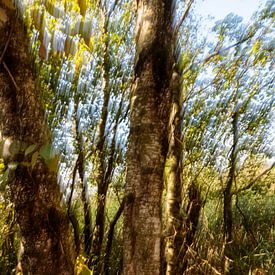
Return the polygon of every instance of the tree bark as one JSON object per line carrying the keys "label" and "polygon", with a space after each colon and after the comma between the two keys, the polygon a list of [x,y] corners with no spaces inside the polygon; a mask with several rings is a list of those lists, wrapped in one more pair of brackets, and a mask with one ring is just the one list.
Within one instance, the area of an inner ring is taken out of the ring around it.
{"label": "tree bark", "polygon": [[[50,142],[49,134],[45,122],[44,115],[35,86],[35,80],[32,73],[28,50],[28,42],[21,25],[15,17],[15,10],[10,10],[1,3],[0,7],[1,11],[0,28],[1,63],[0,68],[0,136],[3,142],[3,157],[7,167],[11,167],[12,163],[17,165],[9,173],[9,183],[13,202],[15,206],[16,218],[19,225],[22,245],[23,246],[22,255],[18,270],[25,274],[73,274],[75,257],[70,234],[68,219],[65,211],[60,205],[61,196],[57,182],[57,172],[52,172],[40,157],[31,165],[27,165],[30,161],[30,154],[26,156],[23,149],[24,145],[32,145],[36,144],[38,148]],[[13,153],[14,144],[21,146],[17,152]]]}
{"label": "tree bark", "polygon": [[223,212],[224,218],[224,274],[230,274],[230,270],[232,267],[229,262],[232,255],[231,251],[233,243],[232,229],[233,227],[232,203],[232,187],[234,182],[235,176],[236,166],[237,154],[238,132],[238,111],[236,110],[233,115],[232,120],[232,125],[233,143],[231,151],[230,160],[230,167],[228,176],[223,194],[224,198]]}
{"label": "tree bark", "polygon": [[188,199],[188,203],[186,211],[187,215],[183,228],[184,236],[184,241],[180,250],[179,257],[178,255],[177,263],[178,269],[176,274],[184,274],[188,266],[188,259],[186,256],[189,247],[193,244],[199,220],[201,209],[202,207],[201,192],[196,182],[192,182],[188,190],[189,194]]}
{"label": "tree bark", "polygon": [[126,200],[130,201],[129,200],[129,198],[124,197],[113,219],[110,224],[109,229],[107,236],[107,240],[106,245],[104,259],[102,270],[103,270],[102,273],[103,274],[107,275],[110,274],[110,270],[109,270],[111,267],[109,261],[111,253],[113,238],[114,240],[115,227],[117,223],[123,212]]}
{"label": "tree bark", "polygon": [[181,144],[180,143],[181,138],[180,129],[180,106],[179,102],[180,88],[180,81],[179,73],[174,69],[172,80],[173,101],[170,115],[169,128],[169,148],[166,161],[167,177],[166,212],[165,248],[166,262],[166,274],[178,274],[178,259],[184,239],[182,228],[183,222],[183,217],[181,211],[181,207],[182,199],[181,195],[182,189],[180,173]]}
{"label": "tree bark", "polygon": [[76,170],[77,168],[81,184],[82,191],[81,194],[81,199],[83,204],[84,224],[83,232],[84,242],[84,253],[88,256],[90,253],[91,247],[92,231],[91,226],[92,228],[91,214],[90,203],[88,198],[87,195],[88,190],[86,182],[84,181],[85,169],[85,159],[84,146],[83,137],[79,127],[80,122],[78,117],[77,114],[79,106],[79,100],[76,95],[75,98],[75,125],[76,137],[78,156],[77,165]]}
{"label": "tree bark", "polygon": [[137,5],[137,13],[136,56],[133,92],[131,102],[130,130],[127,163],[126,190],[126,196],[131,195],[135,198],[133,202],[126,205],[124,214],[124,247],[123,270],[124,274],[160,274],[161,256],[160,246],[161,242],[161,208],[162,182],[164,166],[168,145],[168,136],[167,132],[169,115],[171,104],[171,91],[169,87],[172,73],[173,55],[171,42],[172,36],[173,0],[138,0]]}
{"label": "tree bark", "polygon": [[110,72],[109,58],[108,25],[108,18],[103,22],[104,26],[103,31],[104,41],[103,64],[102,63],[103,83],[102,90],[104,94],[103,99],[103,103],[99,125],[99,134],[97,140],[96,149],[95,172],[95,180],[98,189],[97,198],[96,218],[95,223],[93,234],[92,245],[92,257],[89,261],[89,267],[94,266],[94,270],[97,275],[101,267],[101,253],[105,230],[105,217],[106,199],[108,188],[109,183],[105,180],[104,173],[106,167],[105,163],[106,153],[106,141],[105,133],[107,121],[108,113],[108,106],[111,94],[109,74]]}

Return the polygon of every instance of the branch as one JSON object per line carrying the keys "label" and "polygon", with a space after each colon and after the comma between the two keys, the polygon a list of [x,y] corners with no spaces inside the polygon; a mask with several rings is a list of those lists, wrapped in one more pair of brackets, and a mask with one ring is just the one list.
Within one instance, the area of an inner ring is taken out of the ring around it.
{"label": "branch", "polygon": [[15,87],[17,91],[20,90],[16,83],[16,82],[13,76],[5,62],[3,60],[4,57],[6,52],[11,39],[12,33],[13,31],[13,27],[15,26],[12,25],[10,30],[8,38],[5,44],[4,48],[0,57],[0,64],[3,64],[4,68],[7,72]]}
{"label": "branch", "polygon": [[11,39],[13,28],[13,26],[12,26],[10,31],[9,34],[8,38],[5,44],[5,46],[2,52],[0,59],[0,64],[2,63],[4,56],[8,47],[9,43]]}
{"label": "branch", "polygon": [[76,179],[76,174],[78,169],[79,163],[79,154],[75,164],[73,172],[72,185],[69,199],[67,205],[68,205],[67,208],[68,206],[67,212],[70,213],[71,203],[74,190],[75,183]]}
{"label": "branch", "polygon": [[16,83],[16,82],[13,76],[8,67],[4,61],[2,61],[3,65],[9,76],[14,85],[15,88],[18,92],[20,90],[17,84]]}
{"label": "branch", "polygon": [[265,170],[259,175],[248,184],[244,187],[231,193],[232,197],[234,195],[236,195],[241,192],[251,188],[260,178],[266,174],[275,167],[275,162],[273,162],[273,163],[270,167]]}
{"label": "branch", "polygon": [[217,55],[221,54],[222,52],[230,50],[230,49],[235,47],[239,45],[240,45],[248,40],[253,37],[253,34],[252,34],[245,37],[241,40],[227,47],[219,49],[220,50],[216,51],[204,59],[203,64],[207,63],[210,59]]}
{"label": "branch", "polygon": [[75,215],[71,210],[71,203],[73,195],[76,178],[76,174],[78,169],[79,163],[79,155],[78,155],[73,172],[72,188],[70,194],[70,195],[67,206],[67,214],[70,221],[72,225],[73,229],[75,246],[76,246],[76,250],[77,254],[79,253],[80,249],[80,245],[79,228],[79,224],[77,219]]}
{"label": "branch", "polygon": [[179,30],[182,25],[184,21],[187,17],[189,13],[191,7],[194,1],[195,0],[189,0],[189,2],[185,11],[183,15],[177,24],[175,28],[175,32],[174,32],[176,36],[178,34]]}
{"label": "branch", "polygon": [[104,275],[107,270],[109,265],[109,261],[112,245],[114,234],[114,230],[117,223],[124,209],[125,204],[127,200],[127,197],[124,197],[121,204],[120,205],[110,225],[108,233],[107,242],[105,250],[105,254],[103,266],[103,269]]}

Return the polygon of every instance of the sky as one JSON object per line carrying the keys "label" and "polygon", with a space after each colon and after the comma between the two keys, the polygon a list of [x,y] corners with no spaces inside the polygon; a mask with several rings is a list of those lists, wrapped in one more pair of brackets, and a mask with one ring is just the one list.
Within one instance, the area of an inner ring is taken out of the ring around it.
{"label": "sky", "polygon": [[248,21],[252,15],[258,8],[261,4],[263,4],[267,2],[267,0],[197,0],[195,6],[195,10],[200,14],[203,16],[207,17],[208,15],[213,16],[218,20],[224,18],[228,13],[232,12],[239,15],[243,17],[245,21]]}
{"label": "sky", "polygon": [[[194,9],[195,13],[199,14],[205,18],[209,16],[215,18],[211,21],[205,21],[209,23],[204,27],[209,30],[214,24],[218,20],[222,19],[228,14],[232,12],[242,17],[244,22],[248,22],[252,16],[255,11],[259,10],[259,7],[264,5],[268,0],[197,0],[195,4]],[[275,113],[274,116],[274,120],[272,124],[272,128],[271,133],[274,137],[274,141],[272,144],[272,149],[275,153]],[[275,157],[270,160],[270,164],[275,161]]]}

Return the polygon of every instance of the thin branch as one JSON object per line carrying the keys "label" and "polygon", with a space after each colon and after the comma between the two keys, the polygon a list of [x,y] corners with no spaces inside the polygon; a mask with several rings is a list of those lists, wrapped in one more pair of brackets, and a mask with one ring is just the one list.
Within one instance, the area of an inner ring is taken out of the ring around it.
{"label": "thin branch", "polygon": [[256,238],[251,228],[249,227],[247,219],[245,215],[239,205],[238,196],[236,196],[236,207],[241,215],[243,219],[243,223],[244,227],[247,232],[248,233],[250,234],[254,242],[255,246],[256,247],[257,247],[259,243]]}
{"label": "thin branch", "polygon": [[250,34],[252,35],[249,35],[245,37],[241,40],[227,47],[223,48],[220,49],[216,51],[204,59],[203,64],[207,63],[209,60],[217,55],[221,54],[223,52],[230,50],[230,49],[240,45],[248,40],[253,37],[254,34]]}
{"label": "thin branch", "polygon": [[2,63],[10,78],[13,83],[15,88],[16,88],[17,91],[21,90],[20,89],[16,83],[16,82],[13,76],[8,67],[4,61],[2,61]]}
{"label": "thin branch", "polygon": [[275,167],[275,162],[273,162],[273,163],[270,167],[265,170],[259,175],[248,184],[244,187],[237,190],[231,193],[232,196],[251,188],[261,177],[265,175],[271,170]]}
{"label": "thin branch", "polygon": [[9,43],[10,42],[13,30],[13,26],[12,26],[10,31],[9,34],[8,38],[5,44],[5,46],[2,52],[0,59],[0,64],[2,63],[4,56],[8,47]]}
{"label": "thin branch", "polygon": [[113,12],[118,4],[119,0],[115,0],[114,4],[113,5],[109,11],[108,16],[109,18]]}
{"label": "thin branch", "polygon": [[191,7],[194,1],[195,0],[189,0],[189,2],[185,11],[181,18],[177,24],[175,28],[174,34],[177,35],[179,31],[180,28],[187,17],[189,13]]}
{"label": "thin branch", "polygon": [[106,274],[109,266],[109,260],[111,252],[113,239],[114,237],[114,233],[115,227],[117,223],[123,212],[126,200],[126,197],[124,197],[122,202],[119,207],[113,219],[110,223],[110,225],[108,233],[107,242],[105,250],[105,254],[103,266],[103,273]]}
{"label": "thin branch", "polygon": [[73,174],[72,185],[69,199],[67,205],[68,205],[67,208],[68,206],[67,212],[69,213],[70,211],[72,198],[73,196],[74,189],[76,178],[76,176],[79,164],[79,154],[74,167]]}
{"label": "thin branch", "polygon": [[13,27],[15,26],[12,25],[10,30],[8,38],[5,44],[4,48],[0,57],[0,64],[3,64],[4,69],[6,70],[16,89],[18,91],[20,90],[13,76],[5,62],[4,63],[3,59],[8,48],[8,46],[10,42],[13,30]]}

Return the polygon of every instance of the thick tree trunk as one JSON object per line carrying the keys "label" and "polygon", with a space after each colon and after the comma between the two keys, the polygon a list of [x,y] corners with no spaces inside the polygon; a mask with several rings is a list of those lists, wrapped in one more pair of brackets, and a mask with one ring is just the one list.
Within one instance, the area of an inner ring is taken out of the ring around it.
{"label": "thick tree trunk", "polygon": [[[23,146],[36,144],[37,148],[50,142],[44,119],[44,113],[41,107],[35,87],[35,81],[32,74],[28,51],[28,43],[21,25],[15,18],[15,12],[7,9],[4,5],[0,4],[1,13],[0,30],[1,63],[0,68],[0,135],[3,142],[3,155],[6,165],[11,168],[13,162],[13,169],[10,169],[9,181],[13,202],[15,206],[16,218],[19,225],[23,249],[19,269],[25,274],[73,274],[74,266],[74,253],[71,240],[68,219],[60,204],[61,196],[57,182],[57,173],[51,171],[40,157],[35,161],[35,153],[25,156]],[[22,150],[15,150],[15,144],[20,145]],[[32,154],[33,161],[31,166],[28,165]]]}
{"label": "thick tree trunk", "polygon": [[171,104],[171,91],[169,86],[172,74],[173,55],[171,42],[172,38],[172,28],[173,8],[171,0],[138,0],[137,5],[137,21],[135,79],[133,90],[131,105],[130,130],[129,143],[127,162],[126,195],[131,195],[135,198],[132,203],[126,204],[125,208],[124,233],[124,257],[123,270],[124,274],[160,274],[161,216],[161,203],[163,171],[168,144],[167,132],[169,115]]}

